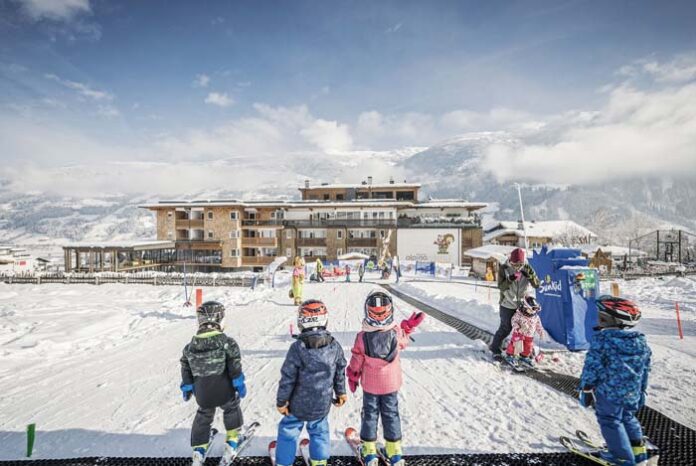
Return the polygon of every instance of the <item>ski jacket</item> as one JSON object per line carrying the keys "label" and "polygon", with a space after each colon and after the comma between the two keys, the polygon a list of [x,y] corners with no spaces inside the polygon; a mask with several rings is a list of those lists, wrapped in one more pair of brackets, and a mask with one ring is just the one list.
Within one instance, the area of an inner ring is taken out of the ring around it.
{"label": "ski jacket", "polygon": [[345,382],[345,374],[346,360],[341,346],[326,329],[306,330],[298,336],[296,341],[291,345],[281,369],[281,378],[277,393],[277,406],[282,406],[289,401],[289,410],[292,415],[303,421],[313,421],[325,417],[329,412],[334,394],[338,396],[346,393]]}
{"label": "ski jacket", "polygon": [[348,376],[355,380],[360,380],[364,392],[376,395],[384,395],[399,391],[402,384],[402,371],[400,361],[400,352],[408,346],[409,338],[405,331],[394,323],[388,329],[377,329],[364,324],[363,331],[358,333],[351,351],[352,355],[348,370]]}
{"label": "ski jacket", "polygon": [[638,332],[628,331],[610,327],[595,334],[585,358],[585,362],[581,378],[581,388],[594,388],[597,394],[603,396],[611,402],[626,409],[635,410],[639,409],[644,402],[644,393],[647,387],[651,361],[651,352],[644,335]]}
{"label": "ski jacket", "polygon": [[537,333],[541,338],[544,334],[544,330],[540,318],[538,314],[531,316],[526,315],[517,309],[511,320],[513,332],[517,332],[526,337],[532,337]]}
{"label": "ski jacket", "polygon": [[498,285],[500,292],[500,305],[508,309],[516,310],[521,303],[525,295],[529,285],[535,288],[540,287],[540,282],[533,268],[526,262],[520,270],[521,276],[516,282],[514,279],[515,270],[507,261],[499,266],[498,277]]}
{"label": "ski jacket", "polygon": [[188,344],[184,347],[182,356],[180,360],[181,366],[182,384],[194,384],[194,393],[198,405],[204,408],[220,407],[237,396],[235,388],[231,385],[231,380],[242,374],[241,357],[240,350],[235,340],[218,330],[197,333]]}

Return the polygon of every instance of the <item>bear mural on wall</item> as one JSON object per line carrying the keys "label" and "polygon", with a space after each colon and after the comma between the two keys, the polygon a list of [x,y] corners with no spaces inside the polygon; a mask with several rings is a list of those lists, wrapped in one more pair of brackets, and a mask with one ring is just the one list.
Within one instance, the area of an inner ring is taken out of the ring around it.
{"label": "bear mural on wall", "polygon": [[449,246],[453,243],[455,239],[453,235],[448,233],[449,234],[439,235],[433,244],[438,245],[438,254],[448,254]]}

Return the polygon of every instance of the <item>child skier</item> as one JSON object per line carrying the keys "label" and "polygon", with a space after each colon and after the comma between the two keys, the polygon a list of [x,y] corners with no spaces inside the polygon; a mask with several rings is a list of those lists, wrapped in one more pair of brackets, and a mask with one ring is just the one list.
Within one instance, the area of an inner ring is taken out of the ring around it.
{"label": "child skier", "polygon": [[376,443],[378,418],[381,416],[386,445],[385,452],[392,465],[404,466],[405,462],[402,458],[400,417],[398,407],[398,395],[402,382],[402,374],[399,354],[408,344],[410,335],[425,317],[423,313],[414,313],[398,326],[394,321],[392,297],[384,291],[373,291],[367,296],[364,308],[363,330],[358,333],[353,347],[351,360],[347,370],[349,389],[354,393],[361,382],[363,387],[362,425],[360,433],[362,461],[368,466],[377,466],[379,462]]}
{"label": "child skier", "polygon": [[363,278],[365,273],[365,267],[364,262],[361,262],[358,269],[359,281],[359,282],[363,282]]}
{"label": "child skier", "polygon": [[597,299],[599,315],[599,332],[594,335],[590,349],[587,353],[580,383],[579,400],[582,407],[589,407],[594,404],[598,421],[608,450],[599,452],[596,455],[610,464],[635,465],[647,461],[647,451],[643,438],[643,431],[634,413],[644,406],[651,358],[651,351],[642,332],[627,331],[640,320],[641,312],[635,304],[627,300],[610,296],[602,296]]}
{"label": "child skier", "polygon": [[345,266],[345,270],[346,282],[350,282],[351,280],[350,281],[351,268],[349,264],[346,264]]}
{"label": "child skier", "polygon": [[328,415],[332,402],[339,408],[346,402],[345,375],[346,360],[341,346],[326,329],[328,321],[328,311],[323,302],[316,300],[309,300],[302,303],[298,310],[297,324],[301,332],[289,350],[281,370],[281,378],[277,393],[277,409],[284,416],[279,423],[276,453],[276,465],[281,466],[289,466],[294,464],[298,438],[305,424],[310,437],[309,451],[311,466],[326,465],[329,457],[330,435],[328,421]]}
{"label": "child skier", "polygon": [[239,399],[246,396],[245,378],[242,371],[240,350],[234,339],[223,333],[221,324],[224,317],[225,309],[221,303],[214,301],[206,301],[197,310],[198,331],[184,349],[180,360],[182,380],[180,387],[185,401],[189,400],[193,394],[199,407],[193,421],[191,439],[193,466],[199,466],[204,463],[209,441],[212,422],[217,408],[222,409],[226,435],[226,442],[223,458],[228,460],[234,455],[239,444],[239,429],[244,423]]}
{"label": "child skier", "polygon": [[532,295],[527,295],[522,301],[511,321],[512,325],[512,335],[506,350],[508,362],[515,363],[515,358],[519,356],[521,363],[531,367],[534,365],[533,351],[534,343],[534,334],[538,334],[542,338],[544,334],[544,330],[539,316],[540,306],[536,299]]}

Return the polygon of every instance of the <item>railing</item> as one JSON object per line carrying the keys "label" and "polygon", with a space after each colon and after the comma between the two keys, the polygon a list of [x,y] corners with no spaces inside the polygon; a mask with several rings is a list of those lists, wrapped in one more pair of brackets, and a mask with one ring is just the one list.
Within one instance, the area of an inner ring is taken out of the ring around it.
{"label": "railing", "polygon": [[324,227],[371,228],[383,227],[388,228],[396,227],[396,220],[392,219],[313,219],[309,220],[285,220],[283,225],[301,228],[320,228]]}
{"label": "railing", "polygon": [[454,217],[450,218],[446,217],[435,218],[421,217],[417,217],[413,218],[409,217],[403,217],[398,219],[397,226],[401,228],[417,227],[421,227],[425,228],[430,227],[481,227],[481,222],[479,217]]}
{"label": "railing", "polygon": [[219,239],[178,239],[175,241],[177,249],[187,249],[191,246],[191,249],[220,249],[222,245],[222,241]]}
{"label": "railing", "polygon": [[297,238],[296,241],[297,246],[325,246],[326,244],[326,238]]}
{"label": "railing", "polygon": [[268,265],[276,258],[273,256],[242,256],[242,266],[261,266]]}
{"label": "railing", "polygon": [[327,256],[325,255],[315,255],[311,256],[304,256],[305,263],[307,263],[307,264],[316,262],[317,259],[320,259],[322,261],[327,261]]}
{"label": "railing", "polygon": [[278,243],[275,237],[271,238],[261,237],[242,237],[242,247],[277,247]]}
{"label": "railing", "polygon": [[242,219],[242,226],[250,227],[257,226],[283,226],[283,220],[277,220],[273,219],[269,220],[258,220]]}
{"label": "railing", "polygon": [[176,219],[176,228],[178,229],[185,228],[189,229],[196,228],[200,229],[204,227],[204,219],[190,219],[192,220],[184,219]]}
{"label": "railing", "polygon": [[378,247],[377,238],[348,238],[347,243],[349,247]]}
{"label": "railing", "polygon": [[[246,275],[226,276],[222,274],[190,273],[185,276],[181,273],[121,272],[103,272],[101,273],[76,273],[66,274],[62,273],[14,276],[10,275],[0,275],[0,281],[9,284],[30,284],[35,285],[55,283],[64,284],[84,284],[99,285],[109,283],[164,285],[182,285],[185,281],[190,284],[194,275],[196,286],[238,286],[247,287],[251,286],[254,280],[254,275]],[[257,283],[263,283],[264,276],[256,277]]]}

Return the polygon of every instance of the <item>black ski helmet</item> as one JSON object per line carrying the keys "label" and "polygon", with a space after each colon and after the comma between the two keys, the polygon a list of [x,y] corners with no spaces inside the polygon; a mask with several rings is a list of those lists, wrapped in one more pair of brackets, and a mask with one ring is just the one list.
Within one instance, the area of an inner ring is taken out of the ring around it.
{"label": "black ski helmet", "polygon": [[518,308],[522,313],[528,316],[532,316],[538,313],[541,309],[540,305],[534,296],[530,295],[526,295],[523,299]]}
{"label": "black ski helmet", "polygon": [[596,304],[598,309],[599,319],[599,326],[602,328],[613,327],[617,327],[621,328],[634,326],[641,319],[641,311],[633,302],[626,299],[607,295],[603,295],[596,299]]}
{"label": "black ski helmet", "polygon": [[196,313],[199,327],[207,326],[210,327],[220,327],[225,314],[225,309],[224,305],[216,301],[206,301],[197,308]]}

